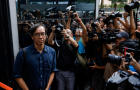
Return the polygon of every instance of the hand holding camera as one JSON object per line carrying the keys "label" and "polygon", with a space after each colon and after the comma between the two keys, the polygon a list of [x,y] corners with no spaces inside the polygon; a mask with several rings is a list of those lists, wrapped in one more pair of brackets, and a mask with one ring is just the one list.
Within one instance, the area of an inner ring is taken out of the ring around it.
{"label": "hand holding camera", "polygon": [[51,27],[52,32],[55,32],[56,28],[55,29],[55,25]]}
{"label": "hand holding camera", "polygon": [[124,12],[123,15],[123,16],[125,20],[128,16],[128,12]]}

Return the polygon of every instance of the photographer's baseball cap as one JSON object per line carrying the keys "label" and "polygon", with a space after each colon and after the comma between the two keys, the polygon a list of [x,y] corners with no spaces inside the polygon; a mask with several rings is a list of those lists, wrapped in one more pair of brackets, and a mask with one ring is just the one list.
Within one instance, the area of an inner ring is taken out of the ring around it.
{"label": "photographer's baseball cap", "polygon": [[119,38],[124,38],[129,39],[129,34],[126,32],[120,32],[116,35],[118,39]]}

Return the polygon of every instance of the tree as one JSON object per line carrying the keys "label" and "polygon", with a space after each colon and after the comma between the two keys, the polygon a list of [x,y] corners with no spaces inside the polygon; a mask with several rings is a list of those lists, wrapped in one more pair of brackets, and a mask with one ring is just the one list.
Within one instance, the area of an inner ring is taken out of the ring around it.
{"label": "tree", "polygon": [[104,6],[104,0],[101,0],[101,8],[105,7]]}
{"label": "tree", "polygon": [[120,2],[126,2],[128,0],[108,0],[113,2],[111,3]]}

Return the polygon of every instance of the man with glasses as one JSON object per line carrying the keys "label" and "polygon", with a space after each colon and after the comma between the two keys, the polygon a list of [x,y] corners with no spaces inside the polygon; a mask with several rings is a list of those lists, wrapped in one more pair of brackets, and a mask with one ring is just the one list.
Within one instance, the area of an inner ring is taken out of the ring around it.
{"label": "man with glasses", "polygon": [[36,24],[32,27],[31,32],[31,37],[33,41],[33,44],[29,46],[24,48],[25,49],[20,50],[16,58],[16,60],[14,66],[14,77],[16,81],[22,90],[49,90],[49,89],[54,77],[54,73],[56,70],[56,55],[55,50],[50,47],[46,45],[45,46],[45,41],[47,37],[46,33],[46,29],[45,29],[44,25],[38,24]]}

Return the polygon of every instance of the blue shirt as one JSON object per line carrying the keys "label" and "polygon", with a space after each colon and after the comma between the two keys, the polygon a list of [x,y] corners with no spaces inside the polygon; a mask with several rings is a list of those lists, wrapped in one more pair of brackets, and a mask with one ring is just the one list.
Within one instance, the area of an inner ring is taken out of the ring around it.
{"label": "blue shirt", "polygon": [[[50,75],[53,71],[56,71],[56,55],[55,50],[50,47],[49,47],[45,45],[44,49],[43,49],[42,53],[39,53],[34,47],[34,45],[31,45],[29,46],[25,48],[24,47],[24,52],[25,52],[23,55],[23,50],[20,50],[16,58],[16,60],[14,66],[14,78],[23,78],[29,89],[30,90],[44,90],[46,87],[47,86]],[[23,57],[26,56],[25,58]]]}
{"label": "blue shirt", "polygon": [[[84,54],[85,52],[85,48],[82,41],[82,38],[80,38],[80,40],[78,42],[78,53],[80,54]],[[76,40],[76,37],[74,37],[74,40]]]}

